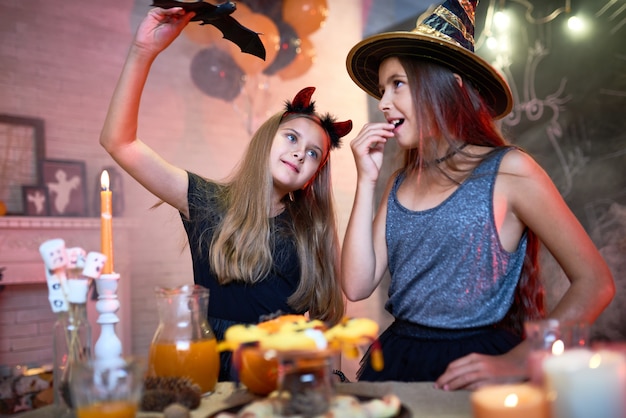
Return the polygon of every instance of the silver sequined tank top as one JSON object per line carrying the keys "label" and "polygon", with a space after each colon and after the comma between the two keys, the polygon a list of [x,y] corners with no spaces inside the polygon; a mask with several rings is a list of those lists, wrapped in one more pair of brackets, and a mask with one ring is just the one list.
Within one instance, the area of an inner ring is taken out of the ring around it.
{"label": "silver sequined tank top", "polygon": [[512,147],[502,147],[482,161],[452,195],[436,207],[422,211],[409,210],[400,204],[397,198],[397,191],[404,178],[401,174],[396,178],[388,199],[386,233],[389,267],[391,278],[388,301],[385,308],[396,318],[431,327],[456,329],[488,325],[498,322],[504,317],[512,303],[514,292],[520,276],[527,244],[526,233],[522,238],[515,252],[511,253],[502,248],[496,229],[493,210],[493,199],[495,180],[502,158]]}

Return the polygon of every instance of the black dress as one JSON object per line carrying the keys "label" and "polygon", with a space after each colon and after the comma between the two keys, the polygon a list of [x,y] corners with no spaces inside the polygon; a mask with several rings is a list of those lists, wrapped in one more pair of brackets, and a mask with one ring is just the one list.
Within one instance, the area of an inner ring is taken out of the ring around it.
{"label": "black dress", "polygon": [[[305,312],[297,312],[287,304],[287,299],[296,291],[300,278],[300,265],[292,229],[290,216],[286,211],[274,218],[271,230],[272,253],[274,264],[270,273],[262,280],[254,284],[236,282],[220,285],[209,264],[208,255],[208,247],[215,229],[223,216],[214,197],[215,192],[219,186],[189,172],[189,185],[188,198],[190,219],[182,218],[183,224],[187,233],[193,264],[194,282],[209,289],[208,320],[219,341],[223,339],[225,330],[232,325],[240,323],[258,323],[261,317],[279,313],[286,314],[301,314]],[[221,363],[219,380],[236,380],[236,375],[231,367],[231,352],[222,352],[220,356]]]}

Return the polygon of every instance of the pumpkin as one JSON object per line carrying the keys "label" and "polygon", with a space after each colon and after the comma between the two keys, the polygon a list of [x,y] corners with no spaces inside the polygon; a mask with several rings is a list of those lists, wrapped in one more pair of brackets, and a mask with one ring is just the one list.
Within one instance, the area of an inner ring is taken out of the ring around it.
{"label": "pumpkin", "polygon": [[278,362],[275,356],[271,358],[266,358],[264,354],[266,350],[261,350],[254,347],[241,347],[238,354],[240,356],[239,379],[247,388],[251,392],[255,394],[264,396],[277,389],[278,371]]}

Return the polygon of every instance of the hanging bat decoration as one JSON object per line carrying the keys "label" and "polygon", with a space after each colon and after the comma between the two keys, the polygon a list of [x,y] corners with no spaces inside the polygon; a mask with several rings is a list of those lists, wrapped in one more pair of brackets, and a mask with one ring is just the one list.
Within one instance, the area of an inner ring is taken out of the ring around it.
{"label": "hanging bat decoration", "polygon": [[214,26],[222,32],[224,38],[234,43],[239,46],[242,52],[251,54],[265,60],[266,56],[265,48],[260,39],[259,34],[243,26],[234,18],[230,15],[237,9],[235,3],[230,1],[218,5],[214,5],[203,1],[188,2],[173,0],[153,0],[152,6],[166,9],[176,7],[181,7],[187,12],[192,11],[197,14],[190,21],[200,21],[202,25],[210,24]]}

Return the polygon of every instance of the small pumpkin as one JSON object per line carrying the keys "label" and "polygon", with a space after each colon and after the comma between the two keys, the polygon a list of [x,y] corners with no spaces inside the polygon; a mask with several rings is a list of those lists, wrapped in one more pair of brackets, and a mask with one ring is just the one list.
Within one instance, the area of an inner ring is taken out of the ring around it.
{"label": "small pumpkin", "polygon": [[261,350],[255,347],[241,347],[238,354],[240,363],[239,372],[239,379],[247,388],[251,392],[255,394],[265,396],[277,389],[278,373],[278,362],[275,356],[270,358],[265,357],[265,350]]}

